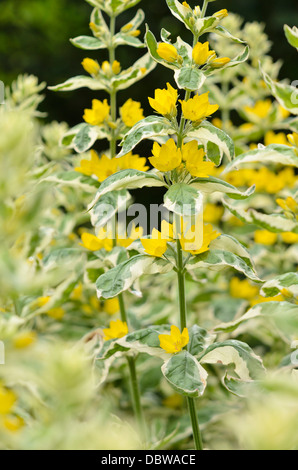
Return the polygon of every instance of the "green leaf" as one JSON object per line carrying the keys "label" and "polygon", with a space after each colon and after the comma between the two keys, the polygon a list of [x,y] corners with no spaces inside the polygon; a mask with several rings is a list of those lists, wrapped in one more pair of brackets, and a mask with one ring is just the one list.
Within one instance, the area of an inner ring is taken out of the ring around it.
{"label": "green leaf", "polygon": [[149,116],[144,119],[135,125],[125,136],[122,142],[121,141],[122,149],[118,156],[119,157],[125,155],[133,150],[142,140],[147,139],[151,139],[158,136],[166,136],[175,132],[171,125],[170,121],[165,118],[157,116]]}
{"label": "green leaf", "polygon": [[212,161],[218,166],[221,162],[223,155],[226,155],[229,160],[233,160],[235,153],[235,149],[233,141],[225,132],[217,128],[207,121],[204,121],[198,129],[194,129],[189,132],[187,136],[188,140],[192,140],[194,139],[204,146],[206,152],[208,155],[208,143],[211,142],[218,147],[218,155],[216,158],[212,158]]}
{"label": "green leaf", "polygon": [[253,223],[265,229],[275,233],[288,232],[298,232],[298,224],[295,220],[289,219],[279,214],[268,215],[260,212],[250,208],[249,214]]}
{"label": "green leaf", "polygon": [[101,132],[100,134],[98,126],[93,126],[86,123],[81,126],[79,130],[74,137],[71,146],[77,153],[81,153],[85,152],[91,148],[97,140],[98,138],[102,137]]}
{"label": "green leaf", "polygon": [[48,176],[40,181],[40,183],[45,182],[55,183],[57,185],[70,186],[76,188],[80,188],[88,193],[94,194],[94,191],[99,187],[99,183],[93,178],[89,176],[86,176],[76,171],[66,171],[64,172],[60,172],[56,174]]}
{"label": "green leaf", "polygon": [[206,388],[208,375],[204,368],[199,363],[194,356],[193,356],[187,351],[183,351],[173,356],[162,366],[162,372],[165,378],[174,389],[174,390],[183,395],[191,397],[197,397],[202,396]]}
{"label": "green leaf", "polygon": [[215,339],[215,335],[210,335],[207,330],[206,330],[202,328],[197,325],[193,325],[189,330],[189,338],[188,350],[191,355],[196,356],[206,349],[214,340]]}
{"label": "green leaf", "polygon": [[253,224],[253,221],[251,216],[250,213],[245,210],[237,205],[237,203],[232,205],[225,200],[223,198],[222,202],[225,208],[229,210],[232,214],[244,223],[251,224]]}
{"label": "green leaf", "polygon": [[90,89],[95,91],[100,90],[104,90],[108,91],[108,88],[106,84],[98,79],[82,75],[80,75],[69,79],[63,83],[58,85],[49,87],[50,90],[55,91],[71,91],[86,87]]}
{"label": "green leaf", "polygon": [[224,172],[227,173],[232,170],[241,166],[248,163],[260,163],[264,164],[269,163],[287,165],[298,167],[298,156],[295,152],[294,148],[284,145],[276,144],[272,144],[266,147],[264,146],[259,148],[242,154],[235,158],[232,162],[228,164]]}
{"label": "green leaf", "polygon": [[107,47],[105,43],[97,38],[90,36],[79,36],[77,37],[69,40],[76,47],[85,50],[95,50],[104,49]]}
{"label": "green leaf", "polygon": [[142,171],[131,169],[125,169],[127,170],[122,170],[108,177],[101,185],[97,193],[93,202],[91,203],[89,208],[92,208],[97,201],[104,195],[112,191],[117,191],[125,189],[133,189],[145,187],[158,187],[165,186],[164,181],[153,171],[144,172]]}
{"label": "green leaf", "polygon": [[164,260],[144,255],[138,255],[122,263],[99,277],[96,282],[97,293],[99,298],[112,298],[129,289],[138,278],[145,274],[149,274],[164,273],[172,270],[171,264]]}
{"label": "green leaf", "polygon": [[298,297],[298,273],[294,272],[288,272],[290,273],[283,274],[279,276],[272,280],[266,282],[262,287],[261,292],[267,297],[273,297],[279,295],[284,288],[291,293],[294,297]]}
{"label": "green leaf", "polygon": [[128,202],[131,198],[129,194],[125,189],[121,191],[112,191],[107,193],[98,200],[95,204],[90,211],[91,221],[93,226],[98,229],[105,226],[115,215],[116,213],[125,209]]}
{"label": "green leaf", "polygon": [[191,181],[190,185],[201,191],[202,193],[211,194],[215,192],[220,192],[224,193],[231,198],[237,200],[246,199],[254,193],[255,188],[254,186],[250,188],[244,192],[242,192],[230,184],[220,179],[213,177],[206,178],[196,178]]}
{"label": "green leaf", "polygon": [[206,79],[206,77],[202,71],[196,68],[188,67],[183,67],[175,72],[175,80],[178,88],[187,90],[192,91],[196,91],[200,89],[203,85]]}
{"label": "green leaf", "polygon": [[181,216],[192,216],[202,212],[203,208],[203,198],[201,193],[197,190],[186,184],[182,183],[178,183],[171,186],[167,192],[164,197],[164,206],[170,211]]}
{"label": "green leaf", "polygon": [[109,90],[123,90],[129,88],[130,86],[146,77],[156,67],[156,63],[151,57],[148,53],[144,55],[130,67],[114,77],[110,81]]}
{"label": "green leaf", "polygon": [[278,82],[271,79],[268,74],[267,74],[261,69],[265,82],[273,95],[282,106],[293,114],[298,115],[298,94],[297,90],[294,86]]}
{"label": "green leaf", "polygon": [[214,332],[219,333],[219,332],[230,333],[236,330],[240,326],[250,321],[259,317],[265,317],[268,328],[273,328],[270,324],[268,326],[268,320],[272,320],[275,324],[284,334],[289,334],[287,335],[296,337],[298,330],[298,306],[287,302],[271,301],[258,304],[251,308],[241,317],[231,322],[218,325],[214,328]]}
{"label": "green leaf", "polygon": [[240,272],[250,279],[255,282],[262,282],[248,263],[246,259],[236,255],[228,251],[215,249],[211,249],[211,250],[205,253],[194,256],[187,264],[187,269],[191,274],[191,270],[205,268],[216,270],[220,270],[227,267],[231,267]]}
{"label": "green leaf", "polygon": [[199,359],[200,363],[205,364],[211,364],[234,365],[235,372],[241,380],[248,381],[258,379],[263,375],[265,370],[261,358],[255,355],[252,349],[245,343],[235,340],[226,340],[226,341],[215,343],[206,349]]}
{"label": "green leaf", "polygon": [[231,40],[239,44],[243,44],[246,42],[242,40],[238,38],[237,38],[230,33],[227,29],[220,25],[216,26],[216,27],[214,32],[218,35]]}
{"label": "green leaf", "polygon": [[192,11],[188,8],[183,5],[177,0],[166,0],[169,8],[174,16],[183,23],[187,28],[191,30],[192,28],[189,21],[192,16]]}
{"label": "green leaf", "polygon": [[298,50],[298,29],[295,25],[292,29],[288,25],[284,25],[284,29],[286,37],[290,45],[294,47]]}
{"label": "green leaf", "polygon": [[168,354],[164,350],[160,348],[160,344],[159,335],[170,332],[170,327],[166,325],[162,326],[155,327],[150,327],[143,329],[130,333],[125,337],[117,341],[121,345],[139,353],[143,353],[148,354],[152,356],[159,357],[164,360],[167,360]]}

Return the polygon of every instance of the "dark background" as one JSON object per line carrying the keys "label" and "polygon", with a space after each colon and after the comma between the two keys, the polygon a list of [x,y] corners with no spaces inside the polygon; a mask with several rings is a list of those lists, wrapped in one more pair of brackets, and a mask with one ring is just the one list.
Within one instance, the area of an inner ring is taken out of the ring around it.
{"label": "dark background", "polygon": [[[85,56],[96,58],[101,62],[107,58],[105,51],[88,52],[77,49],[69,43],[69,38],[89,33],[88,25],[92,7],[83,0],[1,0],[0,7],[0,80],[8,84],[20,73],[28,73],[37,75],[41,81],[45,81],[50,85],[57,84],[77,74],[84,73],[80,64]],[[286,41],[282,27],[286,23],[291,26],[298,25],[298,15],[297,0],[217,0],[208,6],[211,13],[223,8],[239,14],[247,21],[257,21],[266,23],[266,32],[273,43],[271,54],[275,60],[282,59],[284,63],[281,73],[281,78],[298,79],[298,71],[297,52]],[[42,110],[48,112],[48,120],[66,121],[72,126],[82,121],[83,109],[89,106],[94,97],[103,98],[102,94],[83,89],[74,92],[62,93],[46,92],[46,99],[42,106]],[[186,40],[189,36],[182,24],[170,14],[165,0],[144,0],[137,6],[145,9],[146,21],[157,37],[162,26],[171,31],[174,37],[179,34]],[[167,80],[171,80],[172,73],[159,65],[153,73],[127,91],[121,92],[119,97],[120,103],[131,97],[142,102],[145,112],[149,113],[147,96],[153,96],[154,87],[164,87]],[[133,48],[121,47],[117,51],[117,56],[123,67],[128,66],[144,52]],[[136,8],[123,14],[119,19],[118,26],[127,23],[135,13]],[[204,3],[188,0],[191,6]]]}

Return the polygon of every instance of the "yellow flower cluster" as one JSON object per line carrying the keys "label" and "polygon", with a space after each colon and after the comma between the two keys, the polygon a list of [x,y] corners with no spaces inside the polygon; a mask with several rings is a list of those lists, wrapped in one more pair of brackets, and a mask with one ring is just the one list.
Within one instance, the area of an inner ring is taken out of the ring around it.
{"label": "yellow flower cluster", "polygon": [[[153,229],[151,236],[151,238],[141,238],[141,242],[146,253],[151,256],[158,257],[162,257],[165,253],[167,249],[167,244],[178,238],[180,241],[183,251],[196,255],[201,254],[208,251],[211,242],[220,236],[220,233],[216,232],[210,224],[205,224],[203,228],[202,242],[198,248],[194,247],[196,240],[201,237],[196,237],[195,227],[191,227],[188,231],[183,228],[183,220],[181,220],[181,228],[179,232],[178,231],[175,224],[170,224],[165,221],[162,221],[161,230]],[[189,245],[193,247],[189,250]]]}
{"label": "yellow flower cluster", "polygon": [[[106,231],[103,227],[98,231],[97,236],[88,232],[84,232],[81,236],[82,244],[83,247],[90,251],[98,251],[104,248],[106,251],[110,251],[114,248],[113,233]],[[132,244],[136,240],[140,239],[143,235],[143,229],[140,227],[132,227],[130,233],[123,236],[117,238],[115,242],[116,245],[126,248]]]}
{"label": "yellow flower cluster", "polygon": [[175,354],[181,351],[189,342],[189,333],[187,328],[183,328],[182,334],[177,326],[171,325],[171,334],[163,334],[159,335],[160,347],[170,354]]}
{"label": "yellow flower cluster", "polygon": [[[199,122],[216,112],[220,107],[217,105],[211,105],[209,101],[209,92],[200,95],[196,95],[192,98],[186,101],[179,100],[181,104],[184,118],[194,122]],[[177,116],[177,108],[178,92],[168,82],[167,89],[159,89],[155,90],[155,98],[149,98],[149,102],[152,108],[158,113],[170,119]]]}
{"label": "yellow flower cluster", "polygon": [[[278,234],[271,232],[267,230],[256,230],[255,233],[255,242],[259,244],[268,245],[266,246],[271,246],[276,244],[278,240]],[[287,244],[293,244],[298,243],[298,234],[297,234],[293,232],[284,232],[280,234],[282,241]]]}
{"label": "yellow flower cluster", "polygon": [[86,58],[82,61],[82,65],[84,69],[84,70],[92,76],[97,76],[101,70],[105,74],[109,77],[113,75],[117,75],[119,74],[121,70],[121,66],[119,62],[115,60],[111,65],[107,60],[103,62],[101,68],[98,62],[90,58]]}
{"label": "yellow flower cluster", "polygon": [[191,175],[193,177],[209,177],[215,165],[213,162],[204,161],[205,154],[204,150],[198,147],[197,141],[192,141],[183,145],[180,150],[173,139],[169,139],[166,144],[160,145],[156,142],[154,143],[152,151],[153,157],[149,158],[150,163],[157,169],[160,171],[165,172],[171,171],[177,168],[183,170],[185,163],[185,167]]}
{"label": "yellow flower cluster", "polygon": [[15,432],[21,429],[24,425],[24,420],[20,417],[14,414],[13,410],[17,400],[17,398],[14,392],[0,384],[0,426],[3,426],[4,429],[11,432]]}
{"label": "yellow flower cluster", "polygon": [[90,109],[85,109],[84,112],[83,118],[87,124],[94,125],[94,126],[103,124],[108,118],[110,114],[110,107],[106,98],[103,102],[99,100],[95,99],[93,100],[92,101],[92,108]]}
{"label": "yellow flower cluster", "polygon": [[292,188],[296,183],[297,179],[294,168],[288,167],[277,173],[270,171],[266,166],[258,170],[250,169],[242,169],[237,171],[233,171],[225,176],[226,181],[236,186],[249,186],[256,185],[256,190],[260,192],[264,191],[270,194],[274,194],[285,188]]}
{"label": "yellow flower cluster", "polygon": [[124,105],[120,108],[120,113],[122,120],[127,127],[132,127],[138,122],[145,118],[144,117],[143,110],[140,103],[132,100],[133,99],[128,99]]}
{"label": "yellow flower cluster", "polygon": [[219,68],[224,66],[228,64],[231,60],[231,59],[227,57],[217,58],[215,51],[209,49],[209,43],[208,41],[204,43],[198,42],[195,46],[193,50],[192,56],[195,63],[199,66],[201,66],[207,63],[214,68]]}
{"label": "yellow flower cluster", "polygon": [[112,175],[119,171],[132,168],[138,170],[146,172],[149,168],[146,164],[146,158],[142,158],[137,155],[133,155],[131,152],[124,156],[119,158],[110,158],[103,154],[100,158],[97,153],[93,150],[91,150],[91,160],[82,159],[80,163],[80,167],[76,167],[74,170],[88,176],[96,176],[99,182],[104,181],[107,177]]}

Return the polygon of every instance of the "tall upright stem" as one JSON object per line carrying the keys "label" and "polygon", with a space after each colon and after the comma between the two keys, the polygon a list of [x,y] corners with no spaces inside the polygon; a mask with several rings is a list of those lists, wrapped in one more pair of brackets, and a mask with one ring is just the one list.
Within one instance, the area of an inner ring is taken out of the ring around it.
{"label": "tall upright stem", "polygon": [[[136,366],[134,357],[127,357],[127,360],[130,374],[131,396],[135,416],[138,423],[139,430],[143,439],[146,440],[146,427],[141,403],[139,386],[137,378]],[[110,93],[110,102],[112,123],[114,124],[117,119],[117,90],[112,89]],[[117,137],[116,130],[112,128],[112,132],[110,144],[110,152],[111,158],[115,158],[117,151]],[[118,296],[120,310],[121,320],[127,324],[128,324],[128,320],[123,295],[121,292]],[[115,47],[111,41],[109,49],[109,60],[111,67],[115,59]],[[110,22],[111,39],[114,37],[116,28],[116,17],[112,15]],[[116,246],[116,238],[114,239],[114,246]]]}
{"label": "tall upright stem", "polygon": [[[185,269],[183,257],[183,253],[180,240],[177,238],[177,270],[178,284],[179,302],[180,322],[180,326],[182,332],[187,326],[187,306],[186,302],[185,281]],[[203,450],[203,444],[199,424],[196,408],[195,402],[194,398],[187,397],[187,401],[193,432],[193,436],[196,450]],[[178,139],[178,147],[181,148],[183,144],[183,136],[186,119],[182,116],[180,123]],[[185,101],[189,100],[191,93],[188,89],[185,95]]]}

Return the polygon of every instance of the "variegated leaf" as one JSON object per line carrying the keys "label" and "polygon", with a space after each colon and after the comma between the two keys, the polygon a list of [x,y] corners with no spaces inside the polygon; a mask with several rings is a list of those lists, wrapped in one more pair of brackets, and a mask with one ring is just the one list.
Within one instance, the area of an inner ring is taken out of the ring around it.
{"label": "variegated leaf", "polygon": [[201,193],[197,190],[186,184],[182,183],[172,185],[165,195],[164,198],[164,206],[170,211],[181,216],[192,216],[197,214],[203,211],[203,198]]}
{"label": "variegated leaf", "polygon": [[216,192],[220,192],[224,193],[231,198],[237,200],[242,199],[246,199],[254,193],[255,188],[254,186],[243,192],[223,180],[213,177],[206,178],[196,178],[191,181],[190,185],[197,189],[206,194],[210,194]]}

